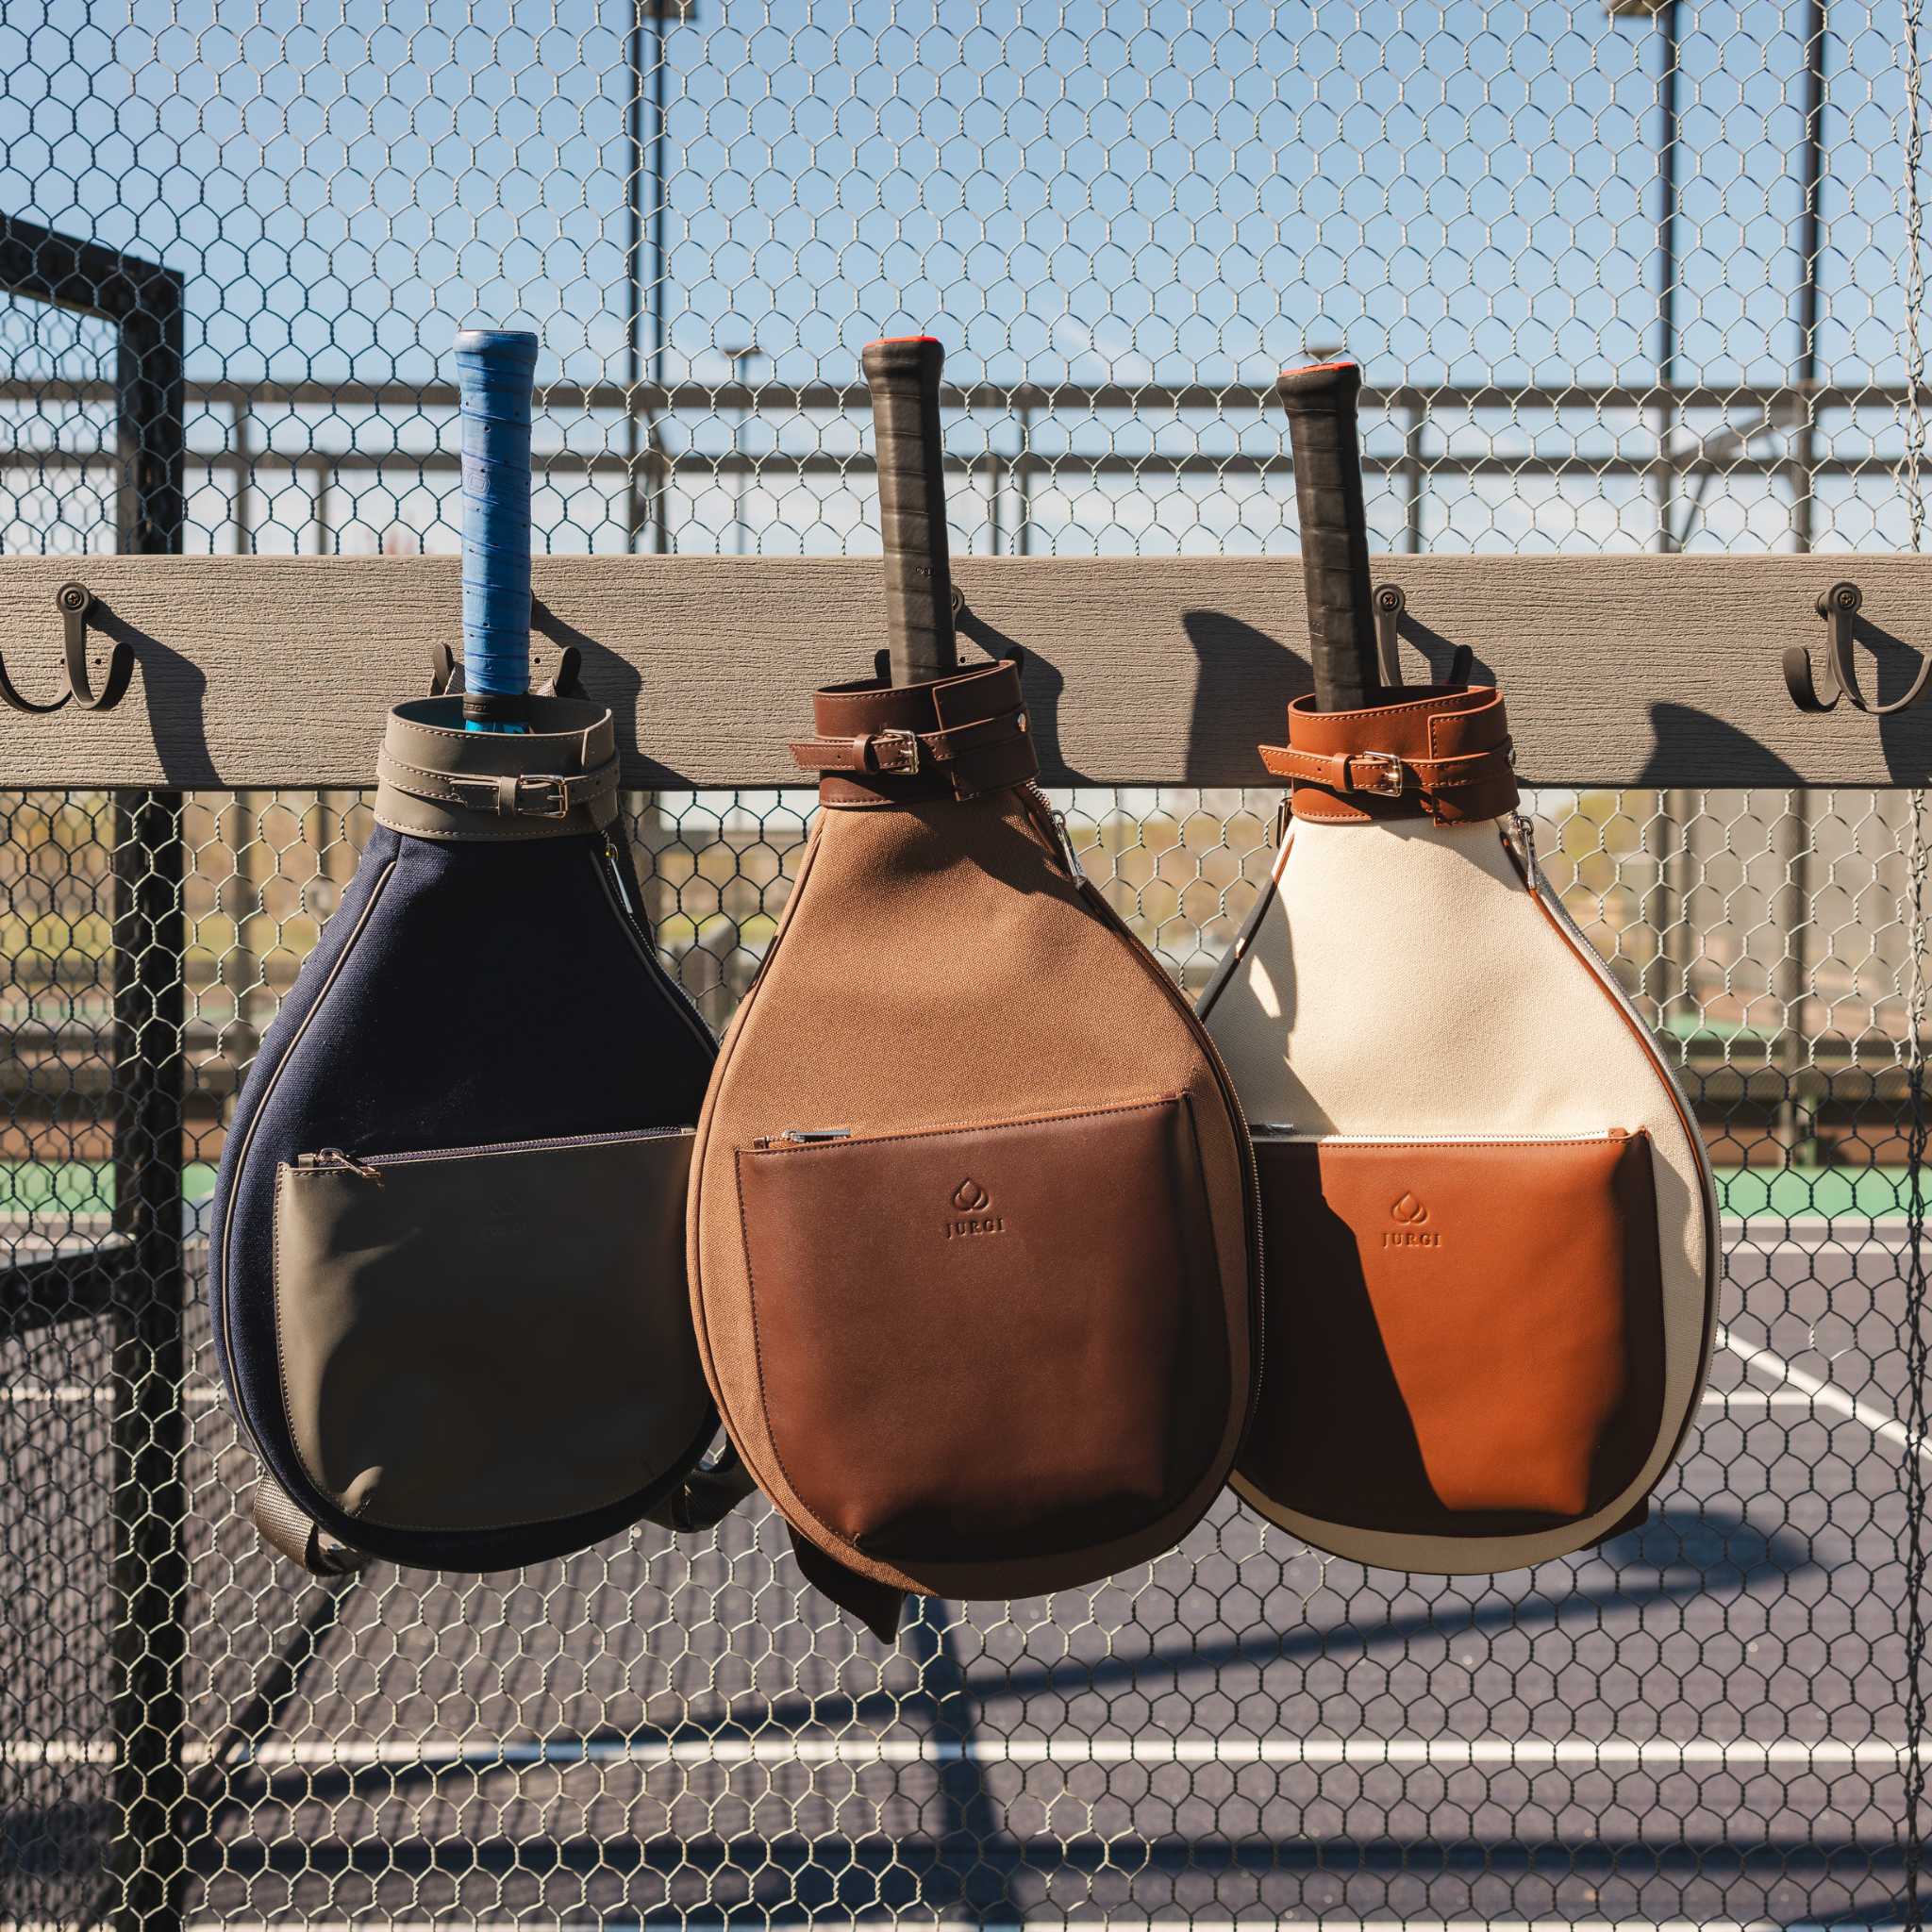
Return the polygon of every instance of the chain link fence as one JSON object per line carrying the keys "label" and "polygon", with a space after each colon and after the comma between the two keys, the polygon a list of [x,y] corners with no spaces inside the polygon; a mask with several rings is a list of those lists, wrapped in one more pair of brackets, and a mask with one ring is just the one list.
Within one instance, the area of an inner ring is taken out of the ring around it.
{"label": "chain link fence", "polygon": [[[1485,1580],[1389,1575],[1316,1555],[1225,1500],[1178,1552],[1098,1588],[1027,1604],[931,1604],[887,1654],[806,1592],[761,1503],[703,1540],[642,1533],[515,1577],[300,1579],[261,1554],[236,1501],[250,1474],[212,1381],[201,1304],[208,1191],[237,1082],[347,877],[370,822],[362,794],[0,792],[0,1925],[908,1922],[1797,1924],[1916,1924],[1925,1464],[1923,1285],[1925,793],[1638,791],[1539,793],[1540,846],[1570,906],[1682,1064],[1725,1193],[1724,1340],[1697,1428],[1645,1527],[1576,1559]],[[450,550],[458,541],[451,334],[478,318],[541,330],[538,525],[554,550],[875,550],[861,343],[909,327],[944,335],[955,547],[1046,555],[1295,549],[1294,494],[1262,391],[1277,363],[1343,346],[1366,365],[1370,519],[1387,549],[1918,548],[1923,85],[1916,0],[1680,0],[1629,18],[1567,0],[1307,6],[752,0],[122,0],[118,8],[0,1],[0,543],[9,553]],[[629,823],[666,960],[722,1025],[766,946],[809,823],[806,792],[636,796]],[[1265,869],[1274,791],[1062,792],[1082,860],[1186,987],[1204,983]]]}

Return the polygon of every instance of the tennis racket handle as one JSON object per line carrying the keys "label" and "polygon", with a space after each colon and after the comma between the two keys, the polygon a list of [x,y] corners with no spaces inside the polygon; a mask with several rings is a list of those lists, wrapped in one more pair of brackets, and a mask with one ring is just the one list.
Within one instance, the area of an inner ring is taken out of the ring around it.
{"label": "tennis racket handle", "polygon": [[538,347],[536,335],[525,331],[469,329],[458,332],[456,346],[461,443],[462,532],[461,616],[467,716],[509,719],[528,691],[531,530],[531,390]]}
{"label": "tennis racket handle", "polygon": [[941,342],[926,336],[875,341],[863,351],[862,367],[870,389],[874,424],[891,682],[902,685],[948,675],[957,668],[939,409],[939,386],[944,353]]}
{"label": "tennis racket handle", "polygon": [[1299,518],[1316,707],[1324,711],[1356,709],[1380,703],[1382,694],[1373,613],[1357,414],[1360,373],[1354,362],[1331,362],[1283,371],[1275,388],[1287,410]]}

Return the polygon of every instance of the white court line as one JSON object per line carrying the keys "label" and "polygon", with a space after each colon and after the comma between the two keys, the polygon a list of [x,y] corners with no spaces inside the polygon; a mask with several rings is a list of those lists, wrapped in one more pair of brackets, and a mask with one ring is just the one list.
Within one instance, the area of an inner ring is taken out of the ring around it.
{"label": "white court line", "polygon": [[1719,1344],[1740,1358],[1749,1367],[1776,1376],[1781,1384],[1809,1397],[1816,1405],[1862,1424],[1877,1439],[1907,1452],[1914,1450],[1923,1460],[1932,1461],[1932,1445],[1922,1440],[1915,1443],[1907,1427],[1887,1412],[1852,1396],[1829,1381],[1802,1371],[1770,1350],[1741,1341],[1733,1336],[1726,1325],[1718,1324],[1716,1334]]}
{"label": "white court line", "polygon": [[[1320,1927],[1323,1932],[1897,1932],[1898,1922],[1708,1919],[1652,1921],[1639,1918],[1544,1920],[1407,1918],[1385,1921],[1359,1920],[1323,1910],[1318,1918],[1274,1921],[1278,1925]],[[1108,1917],[1091,1920],[1055,1919],[1050,1923],[1066,1932],[1251,1932],[1265,1921]],[[548,1921],[528,1917],[498,1922],[467,1921],[468,1932],[608,1932],[646,1923],[617,1913],[595,1921]],[[302,1921],[304,1932],[447,1932],[451,1922],[400,1920],[369,1914],[351,1921]],[[186,1921],[186,1932],[284,1932],[288,1923],[225,1918],[215,1921]],[[658,1922],[691,1932],[727,1932],[741,1920],[709,1920],[668,1907],[659,1908]],[[953,1921],[941,1918],[928,1923],[930,1932],[1024,1932],[1025,1923],[990,1920]],[[0,1921],[0,1932],[80,1932],[72,1924]],[[810,1923],[815,1926],[860,1924],[814,1911]]]}
{"label": "white court line", "polygon": [[[0,1390],[0,1402],[31,1406],[111,1406],[114,1391],[110,1383],[82,1385],[62,1383],[49,1386],[10,1386]],[[195,1406],[208,1406],[222,1401],[222,1391],[212,1385],[195,1384],[184,1390],[184,1402]],[[0,1922],[0,1932],[4,1932],[4,1922]]]}
{"label": "white court line", "polygon": [[[1318,1918],[1274,1923],[1322,1928],[1322,1932],[1896,1932],[1899,1921],[1738,1921],[1720,1919],[1648,1921],[1641,1918],[1541,1920],[1407,1918],[1385,1921],[1360,1920],[1323,1911]],[[1091,1920],[1055,1919],[1052,1924],[1070,1932],[1254,1932],[1258,1921],[1110,1917]],[[470,1932],[605,1932],[644,1924],[641,1919],[614,1913],[594,1921],[545,1920],[525,1915],[513,1921],[466,1921]],[[350,1921],[302,1921],[304,1932],[447,1932],[452,1922],[399,1919],[370,1913]],[[186,1922],[186,1932],[285,1932],[290,1922],[226,1918]],[[676,1924],[686,1932],[726,1932],[741,1920],[713,1920],[663,1907],[658,1922]],[[930,1932],[1024,1932],[1023,1923],[988,1920],[953,1921],[941,1918],[930,1922]],[[24,1922],[0,1920],[0,1932],[84,1932],[77,1922]],[[812,1925],[858,1924],[815,1911]]]}
{"label": "white court line", "polygon": [[[804,1739],[777,1737],[687,1740],[415,1740],[272,1741],[236,1757],[264,1767],[474,1766],[633,1762],[642,1764],[824,1763],[1199,1764],[1542,1769],[1851,1768],[1892,1769],[1903,1761],[1907,1747],[1897,1740],[1774,1740],[1357,1739],[1339,1740],[1205,1740],[1053,1738],[1033,1740],[930,1740]],[[4,1747],[4,1762],[18,1763],[112,1763],[116,1752],[110,1741],[12,1740]],[[183,1754],[189,1763],[208,1762],[208,1747],[191,1743]]]}

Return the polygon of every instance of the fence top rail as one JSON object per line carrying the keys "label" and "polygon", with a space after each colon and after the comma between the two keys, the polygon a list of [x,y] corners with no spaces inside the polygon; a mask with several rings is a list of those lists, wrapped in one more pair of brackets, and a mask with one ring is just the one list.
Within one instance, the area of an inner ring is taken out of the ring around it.
{"label": "fence top rail", "polygon": [[[1865,592],[1858,637],[1865,686],[1883,700],[1908,684],[1932,626],[1932,559],[1909,556],[1382,557],[1374,575],[1405,590],[1404,659],[1421,680],[1460,643],[1507,693],[1522,777],[1536,784],[1923,786],[1932,766],[1932,703],[1881,720],[1851,709],[1802,715],[1786,693],[1779,658],[1791,643],[1823,652],[1819,594],[1847,576]],[[367,783],[387,706],[425,691],[431,649],[455,638],[459,581],[456,558],[118,557],[0,558],[0,654],[25,695],[51,700],[62,675],[57,591],[76,577],[95,595],[87,641],[97,686],[116,643],[131,646],[137,670],[125,699],[111,711],[0,712],[0,781],[12,786],[348,787]],[[1285,558],[959,558],[956,570],[980,649],[1026,648],[1028,698],[1048,782],[1266,785],[1254,747],[1279,735],[1285,703],[1308,687],[1301,573]],[[784,748],[815,686],[865,674],[885,637],[875,559],[553,555],[535,559],[537,675],[567,643],[580,650],[585,690],[615,711],[626,783],[641,787],[768,787],[800,782]]]}

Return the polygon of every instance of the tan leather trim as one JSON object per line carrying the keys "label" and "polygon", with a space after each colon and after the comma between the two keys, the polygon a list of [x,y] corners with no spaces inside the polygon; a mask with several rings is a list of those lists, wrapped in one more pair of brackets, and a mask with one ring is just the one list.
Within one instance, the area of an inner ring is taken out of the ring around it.
{"label": "tan leather trim", "polygon": [[1242,1455],[1241,1473],[1284,1507],[1334,1524],[1415,1536],[1494,1535],[1591,1515],[1611,1505],[1639,1475],[1662,1424],[1662,1304],[1650,1137],[1613,1131],[1595,1135],[1492,1140],[1264,1139],[1257,1146],[1274,1257],[1269,1310],[1270,1427]]}
{"label": "tan leather trim", "polygon": [[1007,659],[921,684],[892,688],[874,680],[821,690],[813,697],[816,737],[790,745],[795,762],[820,775],[821,803],[843,808],[900,805],[924,799],[971,797],[991,790],[1029,782],[1039,772],[1015,660]]}
{"label": "tan leather trim", "polygon": [[530,730],[517,735],[464,730],[460,698],[415,700],[391,708],[378,759],[375,814],[379,824],[410,836],[445,841],[518,842],[598,832],[615,818],[619,804],[619,774],[611,712],[583,700],[533,697],[529,700]]}
{"label": "tan leather trim", "polygon": [[1260,757],[1271,774],[1292,780],[1292,814],[1317,822],[1360,824],[1405,817],[1428,817],[1441,825],[1490,820],[1514,808],[1520,795],[1509,761],[1510,744],[1501,691],[1486,687],[1429,687],[1422,696],[1354,711],[1316,711],[1309,696],[1290,705],[1288,747],[1260,746]]}

